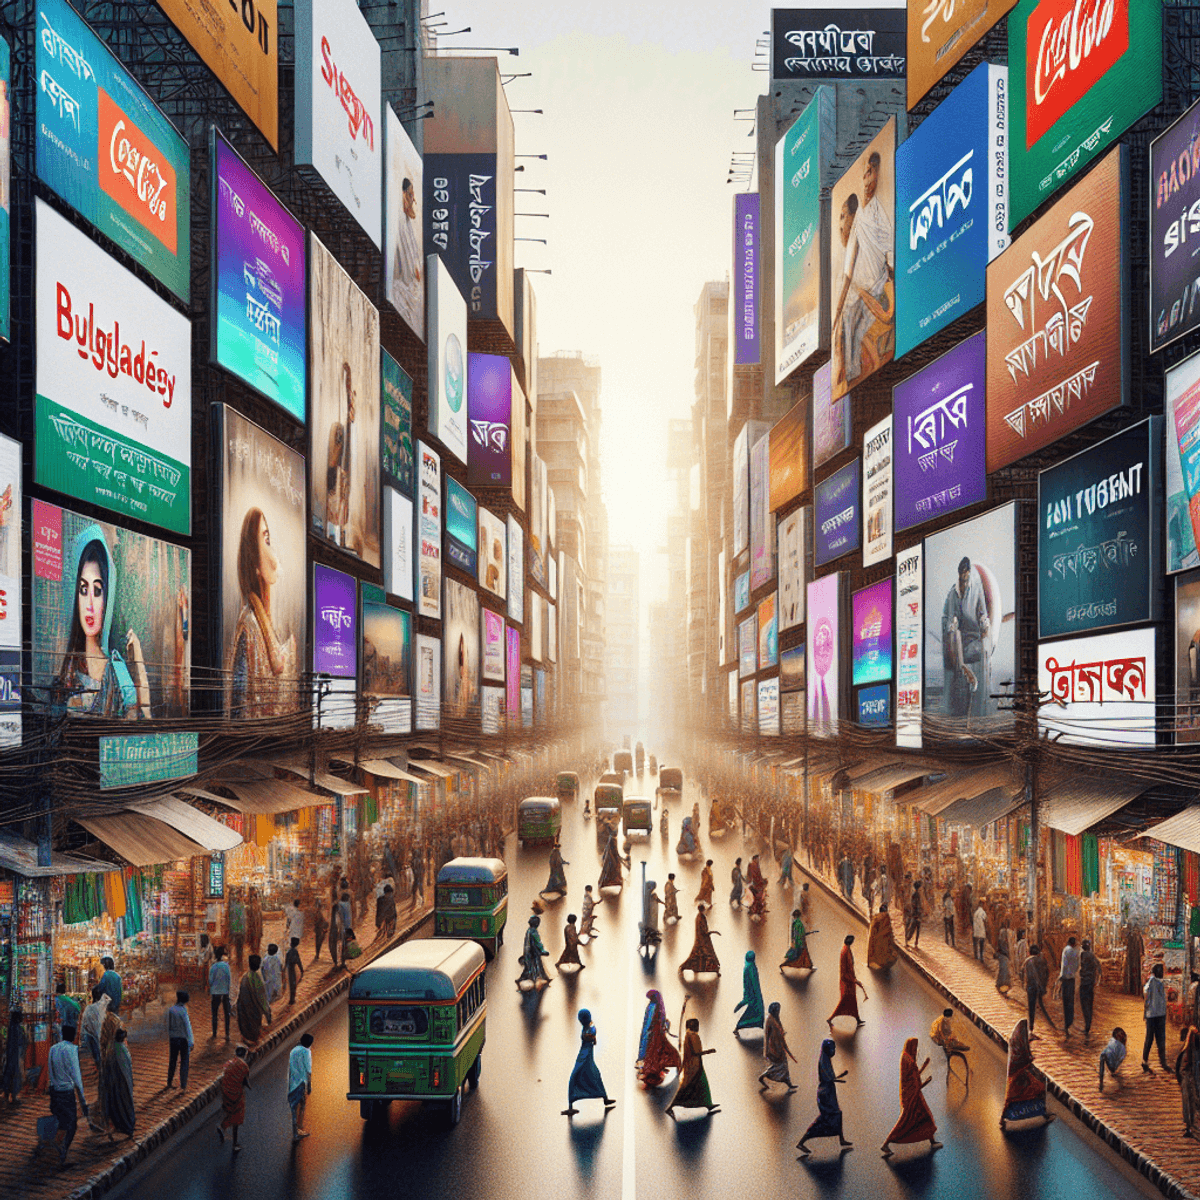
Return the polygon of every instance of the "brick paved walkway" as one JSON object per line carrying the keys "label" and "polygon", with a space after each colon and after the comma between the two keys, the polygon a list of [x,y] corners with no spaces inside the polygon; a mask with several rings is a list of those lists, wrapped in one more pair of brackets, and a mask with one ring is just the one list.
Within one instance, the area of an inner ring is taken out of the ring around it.
{"label": "brick paved walkway", "polygon": [[[0,1100],[0,1137],[5,1151],[0,1156],[0,1195],[18,1200],[52,1200],[69,1195],[74,1200],[99,1197],[218,1096],[220,1075],[240,1038],[234,1012],[229,1041],[220,1026],[218,1039],[212,1040],[208,993],[198,991],[190,997],[189,1010],[196,1042],[187,1090],[167,1089],[168,1044],[165,1030],[167,1009],[174,1003],[174,990],[163,987],[161,1003],[131,1014],[123,1012],[132,1056],[137,1127],[132,1140],[118,1134],[115,1142],[91,1129],[82,1117],[65,1167],[59,1167],[57,1152],[37,1145],[35,1121],[49,1112],[48,1096],[27,1088],[19,1104],[10,1107]],[[311,932],[305,937],[305,972],[294,1007],[283,1001],[272,1006],[274,1021],[249,1054],[252,1065],[285,1040],[294,1038],[311,1017],[348,987],[348,973],[331,969],[327,948],[313,967],[309,960]],[[391,941],[363,945],[364,955],[355,964],[364,963],[413,934],[432,914],[432,900],[422,908],[401,910],[397,936]],[[80,1054],[85,1090],[94,1117],[98,1074],[87,1051]],[[282,945],[282,922],[264,927],[263,950],[272,939]]]}

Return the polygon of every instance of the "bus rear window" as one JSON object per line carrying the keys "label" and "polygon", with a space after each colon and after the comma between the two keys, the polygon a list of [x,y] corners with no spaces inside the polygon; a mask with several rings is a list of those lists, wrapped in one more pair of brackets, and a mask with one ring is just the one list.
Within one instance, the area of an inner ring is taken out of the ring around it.
{"label": "bus rear window", "polygon": [[491,905],[494,901],[494,887],[490,885],[485,887],[448,884],[438,886],[437,905],[442,908],[477,908]]}
{"label": "bus rear window", "polygon": [[370,1034],[375,1037],[422,1038],[428,1033],[428,1013],[424,1007],[389,1006],[372,1008],[369,1023]]}

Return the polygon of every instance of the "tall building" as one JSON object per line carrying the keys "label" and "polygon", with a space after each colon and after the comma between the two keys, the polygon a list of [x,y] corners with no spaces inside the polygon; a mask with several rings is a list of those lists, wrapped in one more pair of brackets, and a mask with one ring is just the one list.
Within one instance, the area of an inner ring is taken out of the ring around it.
{"label": "tall building", "polygon": [[612,736],[635,735],[640,728],[640,663],[639,644],[641,623],[640,616],[640,564],[638,552],[629,546],[615,546],[610,549],[607,585],[606,645],[605,674],[607,690],[607,727]]}

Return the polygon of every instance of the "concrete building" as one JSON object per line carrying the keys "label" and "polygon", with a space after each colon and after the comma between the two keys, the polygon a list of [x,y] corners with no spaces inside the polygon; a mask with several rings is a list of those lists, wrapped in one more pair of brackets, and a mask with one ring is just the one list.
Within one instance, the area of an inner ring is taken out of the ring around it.
{"label": "concrete building", "polygon": [[640,564],[638,551],[626,546],[612,546],[609,553],[607,600],[605,675],[607,690],[607,729],[613,737],[640,736]]}

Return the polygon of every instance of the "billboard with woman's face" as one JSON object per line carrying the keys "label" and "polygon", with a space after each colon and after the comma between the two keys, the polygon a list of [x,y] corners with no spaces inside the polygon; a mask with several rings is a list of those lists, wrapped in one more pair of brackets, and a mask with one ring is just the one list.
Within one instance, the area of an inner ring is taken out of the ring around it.
{"label": "billboard with woman's face", "polygon": [[221,541],[220,578],[220,650],[226,714],[233,720],[273,717],[295,712],[299,705],[300,664],[307,625],[307,599],[305,458],[227,406],[218,406]]}
{"label": "billboard with woman's face", "polygon": [[444,582],[443,640],[444,696],[446,715],[449,719],[464,719],[473,714],[478,720],[480,661],[480,612],[478,596],[474,591],[448,578]]}

